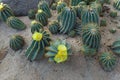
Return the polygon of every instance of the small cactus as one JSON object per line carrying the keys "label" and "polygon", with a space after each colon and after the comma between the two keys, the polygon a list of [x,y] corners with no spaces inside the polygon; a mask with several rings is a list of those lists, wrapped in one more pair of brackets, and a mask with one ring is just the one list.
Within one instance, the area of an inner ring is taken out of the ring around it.
{"label": "small cactus", "polygon": [[110,13],[110,17],[114,18],[117,17],[117,12],[115,11],[111,11]]}
{"label": "small cactus", "polygon": [[114,69],[117,62],[117,60],[115,56],[116,55],[111,54],[113,53],[106,52],[104,53],[102,53],[99,58],[99,61],[102,67],[105,71],[112,71]]}
{"label": "small cactus", "polygon": [[108,31],[113,34],[116,33],[116,29],[114,28],[112,28]]}
{"label": "small cactus", "polygon": [[102,19],[100,22],[100,26],[107,26],[107,23],[105,19]]}

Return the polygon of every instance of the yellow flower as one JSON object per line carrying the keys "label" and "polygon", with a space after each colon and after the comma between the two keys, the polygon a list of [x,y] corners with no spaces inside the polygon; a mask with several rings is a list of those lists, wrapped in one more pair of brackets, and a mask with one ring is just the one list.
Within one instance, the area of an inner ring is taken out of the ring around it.
{"label": "yellow flower", "polygon": [[31,23],[31,25],[38,23],[36,20],[33,20]]}
{"label": "yellow flower", "polygon": [[39,8],[38,13],[42,13],[44,11],[40,9]]}
{"label": "yellow flower", "polygon": [[43,36],[42,33],[36,32],[35,32],[32,37],[34,39],[32,40],[40,41],[41,40]]}
{"label": "yellow flower", "polygon": [[66,46],[64,45],[59,45],[58,48],[58,52],[54,58],[55,62],[59,63],[62,62],[66,61],[68,57],[67,50]]}
{"label": "yellow flower", "polygon": [[4,7],[4,4],[2,2],[0,5],[0,9],[1,11]]}
{"label": "yellow flower", "polygon": [[66,51],[67,49],[65,45],[59,45],[58,47],[58,51]]}
{"label": "yellow flower", "polygon": [[59,1],[58,4],[59,5],[63,2],[61,1]]}

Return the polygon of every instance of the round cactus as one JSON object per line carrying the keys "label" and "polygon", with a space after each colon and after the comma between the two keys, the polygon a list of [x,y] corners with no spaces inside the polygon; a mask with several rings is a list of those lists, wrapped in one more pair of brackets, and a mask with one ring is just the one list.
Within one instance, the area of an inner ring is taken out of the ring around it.
{"label": "round cactus", "polygon": [[89,48],[89,47],[85,45],[83,46],[82,47],[81,51],[83,52],[85,56],[92,56],[96,55],[96,51],[97,53],[96,49]]}
{"label": "round cactus", "polygon": [[99,16],[98,12],[94,9],[90,8],[92,7],[86,7],[88,8],[84,8],[82,11],[81,17],[82,23],[82,25],[85,25],[89,23],[97,23],[99,26],[100,23]]}
{"label": "round cactus", "polygon": [[111,53],[107,52],[103,53],[100,55],[99,61],[102,67],[105,71],[112,71],[114,69],[117,62],[117,60],[115,56]]}
{"label": "round cactus", "polygon": [[110,17],[114,18],[117,17],[117,12],[115,11],[111,11],[110,13]]}
{"label": "round cactus", "polygon": [[90,4],[91,8],[95,9],[99,14],[102,12],[102,5],[101,4],[97,2],[94,2]]}
{"label": "round cactus", "polygon": [[112,46],[111,47],[112,50],[115,54],[120,55],[120,40],[113,42]]}
{"label": "round cactus", "polygon": [[9,44],[11,49],[15,51],[22,49],[25,43],[24,38],[22,36],[18,35],[13,35],[15,36],[12,36],[10,40],[10,44]]}
{"label": "round cactus", "polygon": [[39,32],[41,28],[42,29],[43,29],[43,25],[39,22],[35,20],[34,19],[31,23],[31,30],[32,34],[35,32]]}
{"label": "round cactus", "polygon": [[59,13],[68,5],[64,2],[59,1],[57,4],[56,11],[57,9],[57,13]]}
{"label": "round cactus", "polygon": [[44,11],[47,15],[48,19],[49,18],[52,16],[51,12],[49,8],[49,6],[45,0],[41,1],[40,1],[38,5],[38,9],[40,9]]}
{"label": "round cactus", "polygon": [[107,26],[107,23],[105,19],[102,19],[100,22],[100,26]]}
{"label": "round cactus", "polygon": [[32,9],[30,11],[29,9],[28,15],[29,19],[35,19],[35,17],[36,11]]}
{"label": "round cactus", "polygon": [[55,34],[59,32],[59,27],[60,27],[58,22],[54,21],[55,22],[50,23],[49,27],[49,31],[53,34]]}
{"label": "round cactus", "polygon": [[120,0],[114,0],[113,6],[115,6],[113,7],[120,11]]}
{"label": "round cactus", "polygon": [[76,31],[75,30],[71,30],[68,34],[69,37],[75,37],[76,35]]}
{"label": "round cactus", "polygon": [[79,18],[80,20],[81,18],[81,14],[84,7],[86,7],[86,3],[83,1],[79,3],[76,7],[77,18],[78,16]]}
{"label": "round cactus", "polygon": [[76,20],[76,14],[75,10],[68,7],[65,7],[61,14],[63,16],[60,16],[60,33],[64,33],[63,34],[67,33],[72,30],[75,24]]}
{"label": "round cactus", "polygon": [[19,19],[16,17],[11,16],[11,17],[8,18],[7,21],[8,26],[12,27],[13,29],[22,30],[26,29],[26,25]]}
{"label": "round cactus", "polygon": [[77,6],[82,0],[70,0],[70,5],[73,6]]}
{"label": "round cactus", "polygon": [[113,34],[116,33],[116,29],[115,28],[111,28],[110,30],[109,28],[109,32]]}
{"label": "round cactus", "polygon": [[46,26],[48,23],[48,19],[46,14],[43,10],[39,9],[36,15],[36,20],[40,22],[43,26]]}
{"label": "round cactus", "polygon": [[47,48],[48,52],[44,55],[47,57],[48,57],[50,62],[52,61],[53,62],[60,63],[64,62],[69,58],[67,57],[71,54],[72,50],[71,52],[71,46],[67,43],[65,42],[67,41],[61,40],[56,40],[55,42],[50,45],[51,46]]}
{"label": "round cactus", "polygon": [[57,4],[55,3],[54,2],[51,6],[52,11],[53,10],[56,10]]}
{"label": "round cactus", "polygon": [[6,4],[0,3],[0,19],[5,22],[7,21],[8,17],[13,16],[14,16],[14,15],[10,7]]}
{"label": "round cactus", "polygon": [[27,58],[27,59],[31,61],[38,60],[44,55],[45,51],[45,47],[49,45],[50,43],[50,39],[51,41],[50,36],[46,31],[40,30],[42,31],[36,32],[34,33],[32,37],[33,39],[32,43],[31,44],[28,48],[25,54],[25,55]]}
{"label": "round cactus", "polygon": [[82,28],[82,36],[83,44],[89,47],[90,48],[92,48],[98,50],[98,49],[100,46],[101,37],[98,25],[93,23],[90,23],[86,25]]}

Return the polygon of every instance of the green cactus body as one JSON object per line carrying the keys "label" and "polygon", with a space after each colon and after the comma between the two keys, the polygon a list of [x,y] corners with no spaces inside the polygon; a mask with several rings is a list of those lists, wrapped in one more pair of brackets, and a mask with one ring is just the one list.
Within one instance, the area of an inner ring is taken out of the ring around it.
{"label": "green cactus body", "polygon": [[105,71],[112,71],[114,69],[117,62],[117,60],[115,56],[111,53],[107,52],[103,53],[100,55],[99,61],[101,65]]}
{"label": "green cactus body", "polygon": [[117,30],[115,28],[111,28],[110,30],[109,28],[109,32],[113,34],[116,33]]}
{"label": "green cactus body", "polygon": [[60,2],[62,1],[58,2],[58,4],[56,8],[57,12],[58,13],[59,13],[68,5],[64,2]]}
{"label": "green cactus body", "polygon": [[78,16],[79,18],[80,20],[81,18],[81,14],[84,7],[86,7],[86,3],[83,1],[79,3],[76,7],[77,18]]}
{"label": "green cactus body", "polygon": [[89,48],[89,47],[85,45],[83,46],[82,47],[82,52],[83,52],[85,56],[92,56],[96,55],[96,49]]}
{"label": "green cactus body", "polygon": [[81,21],[80,20],[76,20],[76,22],[74,26],[74,29],[77,35],[81,35],[82,28],[81,23]]}
{"label": "green cactus body", "polygon": [[25,42],[23,37],[19,35],[17,35],[13,36],[10,40],[10,44],[9,44],[11,49],[15,51],[19,50],[23,48]]}
{"label": "green cactus body", "polygon": [[57,4],[55,3],[54,2],[51,6],[52,11],[53,10],[56,10]]}
{"label": "green cactus body", "polygon": [[112,46],[111,47],[113,52],[118,55],[120,55],[120,40],[116,41],[112,44]]}
{"label": "green cactus body", "polygon": [[70,8],[66,7],[66,9],[65,7],[61,14],[60,19],[60,33],[64,33],[63,34],[67,33],[73,29],[76,21],[76,14],[75,10],[74,10]]}
{"label": "green cactus body", "polygon": [[100,22],[100,26],[107,26],[107,23],[105,19],[102,19]]}
{"label": "green cactus body", "polygon": [[40,58],[44,55],[45,51],[45,47],[49,45],[51,38],[50,40],[50,35],[45,31],[41,30],[40,32],[35,32],[32,37],[33,39],[32,43],[31,44],[28,48],[25,54],[25,56],[26,56],[28,60],[32,61],[42,59]]}
{"label": "green cactus body", "polygon": [[98,49],[100,46],[101,37],[98,25],[93,23],[90,23],[86,25],[82,28],[82,38],[83,44],[89,47],[90,48],[92,48],[98,50]]}
{"label": "green cactus body", "polygon": [[82,25],[85,25],[89,23],[97,23],[99,25],[100,24],[99,15],[97,11],[96,10],[89,7],[90,8],[84,8],[82,12],[81,17]]}
{"label": "green cactus body", "polygon": [[35,32],[39,32],[41,28],[42,29],[43,29],[43,25],[39,22],[35,20],[31,22],[31,30],[32,34]]}
{"label": "green cactus body", "polygon": [[59,28],[60,26],[58,22],[54,21],[55,22],[50,23],[49,27],[49,31],[53,34],[57,34],[59,32]]}
{"label": "green cactus body", "polygon": [[92,8],[96,10],[99,14],[102,12],[102,5],[101,4],[97,2],[93,2],[92,4],[91,2],[91,6],[90,4],[91,8]]}
{"label": "green cactus body", "polygon": [[71,7],[72,6],[76,6],[83,0],[70,0]]}
{"label": "green cactus body", "polygon": [[29,19],[35,19],[35,17],[36,11],[31,9],[30,11],[29,9],[28,15]]}
{"label": "green cactus body", "polygon": [[22,30],[26,29],[26,25],[19,19],[16,17],[12,17],[14,16],[10,17],[7,19],[7,22],[8,26],[12,27],[13,29]]}
{"label": "green cactus body", "polygon": [[113,6],[115,6],[113,7],[120,11],[120,0],[114,0]]}
{"label": "green cactus body", "polygon": [[40,9],[44,11],[47,15],[47,16],[49,19],[52,15],[48,5],[46,1],[40,1],[38,5],[38,9]]}
{"label": "green cactus body", "polygon": [[14,16],[13,12],[12,11],[8,5],[6,4],[0,3],[0,19],[5,22],[7,21],[8,17],[13,16]]}
{"label": "green cactus body", "polygon": [[75,30],[71,30],[68,34],[69,37],[75,37],[76,35],[76,31]]}
{"label": "green cactus body", "polygon": [[36,20],[40,22],[43,26],[46,26],[48,23],[48,19],[46,13],[42,10],[38,10],[37,14],[36,15]]}
{"label": "green cactus body", "polygon": [[110,17],[114,18],[117,17],[117,12],[115,11],[111,11],[110,13]]}
{"label": "green cactus body", "polygon": [[[48,51],[45,55],[47,57],[48,57],[50,62],[56,62],[54,58],[55,58],[55,57],[59,52],[58,48],[59,49],[58,47],[61,45],[64,46],[61,48],[66,47],[67,55],[66,56],[67,58],[70,54],[71,56],[72,51],[71,48],[71,44],[70,46],[67,42],[66,44],[66,41],[62,40],[56,40],[55,42],[50,45],[51,46],[47,48],[47,52]],[[62,62],[58,62],[56,63],[60,63]],[[64,56],[64,55],[63,54],[63,56]],[[66,60],[65,59],[65,61],[66,61]],[[64,61],[63,60],[63,62],[64,62]]]}

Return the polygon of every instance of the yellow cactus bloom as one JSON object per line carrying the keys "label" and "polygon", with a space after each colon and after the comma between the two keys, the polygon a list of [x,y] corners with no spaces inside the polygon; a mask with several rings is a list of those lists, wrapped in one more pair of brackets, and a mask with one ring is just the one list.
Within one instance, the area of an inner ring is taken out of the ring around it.
{"label": "yellow cactus bloom", "polygon": [[39,23],[35,20],[34,20],[30,23],[33,24]]}
{"label": "yellow cactus bloom", "polygon": [[58,47],[58,51],[67,51],[67,49],[65,45],[59,45]]}
{"label": "yellow cactus bloom", "polygon": [[58,51],[57,55],[54,57],[55,62],[60,63],[66,61],[68,57],[67,51]]}
{"label": "yellow cactus bloom", "polygon": [[35,32],[32,37],[34,39],[32,40],[40,41],[41,40],[43,36],[42,33],[36,32]]}
{"label": "yellow cactus bloom", "polygon": [[1,11],[4,7],[4,4],[2,2],[0,5],[0,9]]}
{"label": "yellow cactus bloom", "polygon": [[56,4],[60,5],[62,2],[63,1],[60,1]]}
{"label": "yellow cactus bloom", "polygon": [[39,8],[38,13],[42,13],[44,11],[40,9]]}

